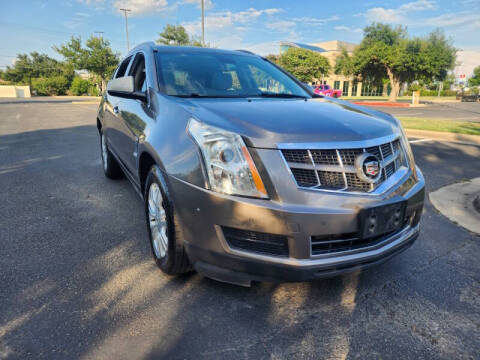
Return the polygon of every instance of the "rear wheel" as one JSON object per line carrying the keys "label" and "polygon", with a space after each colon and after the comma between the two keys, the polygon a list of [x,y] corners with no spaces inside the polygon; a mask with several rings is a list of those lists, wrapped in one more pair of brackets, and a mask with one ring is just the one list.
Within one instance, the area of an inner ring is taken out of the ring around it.
{"label": "rear wheel", "polygon": [[102,131],[100,134],[101,156],[103,169],[106,177],[112,179],[118,179],[123,177],[123,173],[117,161],[113,156],[108,148],[107,141]]}
{"label": "rear wheel", "polygon": [[164,272],[171,275],[184,273],[193,270],[191,266],[184,248],[181,227],[176,215],[174,207],[168,197],[168,193],[165,191],[160,178],[160,170],[157,166],[153,166],[148,175],[146,180],[144,197],[145,201],[145,210],[150,243],[154,259],[160,269]]}

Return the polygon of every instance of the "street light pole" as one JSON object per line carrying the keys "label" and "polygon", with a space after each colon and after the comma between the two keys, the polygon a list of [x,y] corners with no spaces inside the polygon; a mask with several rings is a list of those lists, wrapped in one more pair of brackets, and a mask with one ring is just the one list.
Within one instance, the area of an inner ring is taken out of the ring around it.
{"label": "street light pole", "polygon": [[201,0],[201,8],[202,26],[202,45],[205,46],[205,36],[204,19],[204,0]]}
{"label": "street light pole", "polygon": [[130,48],[129,43],[128,26],[128,19],[127,12],[130,12],[131,10],[132,9],[121,8],[120,10],[124,12],[125,18],[126,33],[127,45],[127,49],[129,52]]}
{"label": "street light pole", "polygon": [[94,31],[94,34],[100,34],[98,35],[96,36],[98,37],[102,37],[103,38],[104,31]]}

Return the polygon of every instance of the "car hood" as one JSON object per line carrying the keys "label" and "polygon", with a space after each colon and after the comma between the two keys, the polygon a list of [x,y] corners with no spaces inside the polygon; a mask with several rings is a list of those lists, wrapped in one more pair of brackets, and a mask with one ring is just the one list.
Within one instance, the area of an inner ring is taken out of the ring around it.
{"label": "car hood", "polygon": [[305,100],[301,99],[176,99],[190,114],[198,120],[242,135],[246,140],[249,146],[264,148],[278,148],[278,144],[293,143],[302,143],[343,141],[359,141],[377,138],[400,132],[397,121],[389,115],[351,104],[344,101],[321,98]]}

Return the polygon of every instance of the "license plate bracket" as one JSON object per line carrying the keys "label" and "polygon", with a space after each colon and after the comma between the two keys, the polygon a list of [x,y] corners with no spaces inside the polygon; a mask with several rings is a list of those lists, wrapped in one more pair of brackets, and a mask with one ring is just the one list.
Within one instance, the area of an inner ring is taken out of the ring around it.
{"label": "license plate bracket", "polygon": [[365,209],[360,212],[360,238],[365,239],[389,233],[399,229],[402,225],[405,216],[406,202],[404,201],[394,203]]}

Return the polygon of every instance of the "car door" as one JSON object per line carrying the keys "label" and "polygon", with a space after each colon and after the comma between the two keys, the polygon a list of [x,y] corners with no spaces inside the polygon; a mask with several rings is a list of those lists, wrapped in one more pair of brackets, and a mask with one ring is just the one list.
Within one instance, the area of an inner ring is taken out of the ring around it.
{"label": "car door", "polygon": [[142,52],[138,52],[135,56],[131,65],[128,71],[128,75],[134,77],[134,91],[143,93],[147,95],[147,100],[131,99],[124,99],[119,105],[119,113],[122,121],[121,128],[121,142],[119,150],[124,164],[136,181],[138,174],[137,168],[138,154],[138,145],[139,141],[143,140],[145,128],[149,120],[153,120],[154,116],[150,109],[147,91],[148,87],[148,81],[145,68],[145,56]]}
{"label": "car door", "polygon": [[[104,127],[106,129],[105,133],[109,148],[123,162],[120,151],[122,142],[121,137],[122,119],[121,121],[120,113],[121,103],[126,99],[112,95],[107,92],[105,94],[105,100]],[[130,63],[133,57],[131,56],[122,61],[122,62],[114,74],[113,78],[120,78],[126,75]]]}

